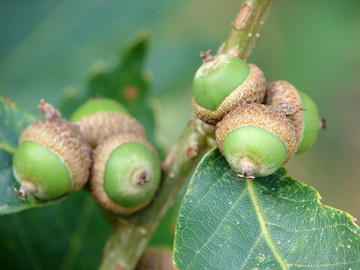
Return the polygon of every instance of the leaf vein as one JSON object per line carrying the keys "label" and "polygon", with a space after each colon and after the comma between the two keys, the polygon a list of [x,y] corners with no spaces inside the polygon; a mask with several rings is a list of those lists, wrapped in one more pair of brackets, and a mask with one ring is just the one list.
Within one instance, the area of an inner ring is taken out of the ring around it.
{"label": "leaf vein", "polygon": [[287,264],[284,260],[280,255],[275,246],[272,239],[271,238],[269,232],[267,228],[266,222],[260,207],[258,199],[255,193],[254,186],[255,185],[251,182],[249,180],[247,184],[251,200],[254,205],[259,222],[265,238],[267,243],[283,269],[288,269]]}
{"label": "leaf vein", "polygon": [[[226,213],[222,220],[221,221],[215,229],[213,233],[210,235],[208,239],[199,250],[198,253],[199,255],[200,253],[200,252],[209,242],[218,230],[219,228],[226,219],[226,218],[229,214],[234,208],[246,192],[247,191],[245,188],[244,190],[238,198],[237,200]],[[187,269],[191,266],[197,255],[196,254],[188,265],[186,269]]]}

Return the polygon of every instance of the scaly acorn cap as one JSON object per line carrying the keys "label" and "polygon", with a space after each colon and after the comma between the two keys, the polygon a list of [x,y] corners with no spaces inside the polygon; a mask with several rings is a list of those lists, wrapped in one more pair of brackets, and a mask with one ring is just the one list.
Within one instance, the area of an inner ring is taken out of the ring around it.
{"label": "scaly acorn cap", "polygon": [[89,173],[91,164],[91,147],[72,129],[70,124],[61,123],[54,121],[45,120],[35,122],[25,128],[22,133],[19,139],[19,146],[15,153],[14,160],[14,173],[16,178],[22,185],[18,194],[24,197],[29,193],[41,199],[51,199],[73,192],[80,190],[86,183],[89,177]]}
{"label": "scaly acorn cap", "polygon": [[272,106],[260,104],[247,104],[236,108],[224,117],[222,121],[217,124],[215,134],[216,140],[221,151],[233,169],[240,173],[240,177],[246,177],[249,179],[259,176],[264,176],[272,173],[294,156],[298,146],[296,131],[290,120],[281,112]]}
{"label": "scaly acorn cap", "polygon": [[141,123],[136,119],[132,116],[116,112],[112,112],[102,111],[82,118],[76,122],[80,127],[80,132],[83,137],[91,146],[95,147],[103,140],[113,135],[124,133],[131,133],[146,138],[145,130]]}
{"label": "scaly acorn cap", "polygon": [[133,133],[146,138],[145,130],[142,125],[138,120],[131,116],[127,109],[118,101],[107,98],[94,98],[88,100],[74,111],[70,119],[73,123],[74,122],[80,126],[80,132],[83,137],[91,146],[95,147],[103,140],[112,135],[123,133]]}
{"label": "scaly acorn cap", "polygon": [[[238,81],[236,77],[237,71],[235,65],[227,65],[227,61],[231,63],[235,60],[244,62],[241,59],[233,56],[225,55],[218,55],[204,63],[195,75],[194,82],[194,97],[192,101],[193,109],[198,118],[207,123],[214,125],[233,109],[239,105],[255,103],[262,103],[266,88],[266,82],[263,72],[256,65],[248,64],[249,72],[245,79],[240,79],[241,84],[237,85],[230,89],[231,86],[230,81]],[[210,104],[205,107],[200,105],[199,103],[204,104],[206,103],[206,98],[210,98],[210,96],[216,96],[216,98],[221,100],[217,103],[215,101],[215,97],[209,100]],[[200,80],[201,79],[201,83],[199,87],[196,86]],[[203,90],[195,90],[198,88],[203,88]],[[202,81],[206,81],[207,83],[202,82]],[[225,90],[220,88],[226,88]]]}
{"label": "scaly acorn cap", "polygon": [[275,107],[284,113],[292,122],[296,130],[297,138],[298,142],[302,141],[304,129],[303,110],[302,102],[299,94],[297,90],[293,85],[286,81],[282,80],[277,81],[270,82],[267,84],[267,88],[264,100],[264,104],[271,105]]}
{"label": "scaly acorn cap", "polygon": [[268,83],[266,94],[264,100],[264,104],[272,105],[281,111],[285,113],[292,122],[296,129],[299,143],[299,146],[296,155],[310,148],[316,140],[319,128],[320,119],[317,107],[314,101],[307,95],[301,91],[297,91],[295,87],[286,81],[276,81]]}
{"label": "scaly acorn cap", "polygon": [[90,180],[91,193],[100,206],[115,214],[130,214],[143,208],[150,203],[160,183],[161,171],[160,161],[158,157],[155,149],[145,138],[129,133],[124,133],[108,137],[94,150],[93,157],[92,176]]}

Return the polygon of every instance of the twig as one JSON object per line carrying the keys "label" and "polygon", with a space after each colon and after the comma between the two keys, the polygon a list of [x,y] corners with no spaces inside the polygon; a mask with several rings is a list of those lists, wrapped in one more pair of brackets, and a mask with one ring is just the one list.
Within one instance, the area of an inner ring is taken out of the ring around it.
{"label": "twig", "polygon": [[[172,159],[163,175],[162,183],[152,203],[142,211],[138,212],[129,218],[127,222],[118,222],[114,224],[115,232],[108,241],[105,247],[104,254],[104,258],[100,269],[107,270],[124,270],[133,269],[141,255],[153,233],[168,209],[175,201],[177,193],[179,192],[190,173],[196,165],[207,149],[207,136],[213,136],[215,128],[202,122],[194,116],[190,120],[177,144],[176,150],[170,153]],[[197,148],[197,154],[188,156],[189,147],[193,148],[195,145]],[[201,132],[198,131],[200,126]]]}
{"label": "twig", "polygon": [[239,11],[235,20],[232,24],[230,32],[226,41],[218,50],[217,54],[231,54],[239,57],[245,60],[247,60],[251,53],[255,45],[256,40],[260,35],[260,31],[268,15],[273,4],[274,0],[246,0]]}
{"label": "twig", "polygon": [[[162,183],[152,203],[147,207],[131,216],[124,223],[124,218],[120,218],[114,219],[113,225],[115,232],[108,240],[104,250],[104,255],[102,263],[100,267],[101,270],[129,270],[134,269],[138,260],[146,247],[148,242],[155,231],[161,220],[169,208],[174,202],[178,193],[189,175],[208,148],[209,143],[213,142],[214,131],[214,127],[206,124],[193,116],[189,121],[181,137],[166,160],[163,165],[164,170]],[[245,59],[250,55],[261,27],[270,10],[272,4],[274,0],[246,0],[238,14],[236,19],[232,26],[229,36],[227,40],[218,51],[218,53],[230,53]]]}

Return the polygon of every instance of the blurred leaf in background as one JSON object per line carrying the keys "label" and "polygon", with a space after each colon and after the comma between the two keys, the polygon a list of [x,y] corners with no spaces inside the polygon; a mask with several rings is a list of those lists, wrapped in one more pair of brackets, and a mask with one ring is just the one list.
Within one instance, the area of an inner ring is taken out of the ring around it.
{"label": "blurred leaf in background", "polygon": [[[119,51],[140,31],[146,29],[150,33],[149,56],[144,64],[152,74],[150,94],[153,98],[150,104],[155,110],[155,139],[158,145],[168,150],[180,135],[191,113],[191,86],[193,74],[200,64],[199,50],[215,49],[224,41],[229,29],[229,23],[234,17],[241,4],[236,0],[224,1],[121,1],[0,1],[0,94],[7,96],[32,113],[36,112],[36,105],[42,97],[51,103],[60,104],[65,88],[70,97],[74,92],[81,97],[86,96],[86,78],[98,70],[108,72],[117,67]],[[290,175],[315,187],[321,194],[325,203],[360,217],[360,186],[358,165],[360,158],[360,130],[357,119],[360,114],[358,103],[360,99],[360,55],[358,51],[360,43],[360,2],[356,0],[336,1],[321,0],[313,1],[293,1],[277,0],[261,33],[249,62],[255,63],[262,68],[268,80],[286,79],[311,96],[317,103],[321,115],[328,120],[329,126],[327,132],[321,132],[317,141],[312,149],[294,158],[288,165]],[[94,269],[100,259],[103,245],[111,230],[110,226],[103,220],[91,199],[83,192],[70,197],[59,205],[30,210],[18,215],[2,217],[0,221],[0,235],[7,252],[0,254],[1,261],[11,262],[12,269],[21,268],[21,261],[16,254],[24,253],[24,261],[31,261],[34,269],[48,269],[52,267],[35,255],[52,249],[54,264],[67,269]],[[79,228],[87,218],[98,221],[83,229]],[[66,256],[65,265],[58,261]],[[78,203],[78,208],[68,207]],[[26,233],[27,228],[31,230],[31,234]]]}
{"label": "blurred leaf in background", "polygon": [[0,252],[1,268],[6,269],[96,269],[100,263],[102,251],[107,238],[111,233],[111,227],[101,216],[92,198],[83,191],[70,196],[61,203],[47,207],[31,209],[18,214],[3,216],[0,219],[0,243],[3,247],[1,254]]}

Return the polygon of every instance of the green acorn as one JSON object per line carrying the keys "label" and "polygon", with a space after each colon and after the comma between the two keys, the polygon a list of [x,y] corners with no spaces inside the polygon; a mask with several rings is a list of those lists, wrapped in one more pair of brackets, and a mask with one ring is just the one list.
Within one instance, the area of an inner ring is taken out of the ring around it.
{"label": "green acorn", "polygon": [[215,134],[216,140],[221,151],[232,168],[239,173],[239,177],[245,177],[249,179],[256,177],[265,176],[273,173],[294,156],[298,146],[295,128],[287,117],[281,112],[272,106],[260,104],[247,104],[236,108],[224,117],[222,121],[217,124]]}
{"label": "green acorn", "polygon": [[70,119],[73,122],[77,123],[80,127],[81,134],[88,143],[94,147],[96,147],[99,143],[101,141],[112,135],[123,133],[132,133],[137,134],[140,136],[146,137],[145,130],[139,121],[128,114],[130,113],[118,102],[110,99],[102,98],[96,98],[88,101],[81,106],[75,111]]}
{"label": "green acorn", "polygon": [[303,92],[299,91],[300,96],[304,110],[302,113],[303,115],[304,127],[303,136],[296,154],[303,152],[311,147],[314,143],[317,137],[319,129],[321,126],[321,122],[316,104],[308,95]]}
{"label": "green acorn", "polygon": [[263,72],[256,66],[245,62],[241,59],[232,55],[222,54],[212,57],[209,49],[206,53],[202,53],[203,59],[203,65],[197,71],[194,78],[193,83],[194,98],[193,99],[193,108],[196,115],[205,122],[214,125],[233,109],[240,105],[252,103],[262,103],[266,88],[265,78]]}
{"label": "green acorn", "polygon": [[90,181],[91,192],[96,201],[104,208],[116,214],[130,214],[141,209],[150,203],[160,183],[161,171],[160,161],[154,148],[147,140],[140,136],[128,133],[116,135],[106,138],[95,150],[93,156],[92,177]]}
{"label": "green acorn", "polygon": [[20,189],[15,191],[23,201],[28,194],[32,194],[36,197],[44,200],[53,199],[81,189],[88,180],[91,162],[91,148],[79,135],[73,125],[60,117],[47,117],[52,120],[37,121],[26,127],[23,131],[19,139],[19,145],[14,155],[13,168],[15,177],[21,185]]}
{"label": "green acorn", "polygon": [[283,112],[292,122],[295,127],[297,135],[297,139],[300,143],[303,137],[304,127],[302,102],[299,94],[297,90],[293,85],[286,81],[280,80],[279,81],[275,81],[267,83],[267,88],[264,100],[265,104],[274,106],[279,110]]}
{"label": "green acorn", "polygon": [[105,111],[122,113],[127,115],[131,115],[130,114],[126,108],[120,103],[114,100],[107,98],[92,98],[94,99],[90,99],[75,110],[70,119],[71,122],[75,122],[86,116],[99,112]]}
{"label": "green acorn", "polygon": [[316,140],[320,124],[320,119],[316,105],[310,97],[304,93],[296,90],[296,88],[288,82],[284,81],[276,81],[268,83],[266,94],[263,103],[274,106],[287,115],[292,122],[296,129],[297,138],[300,143],[296,155],[310,148]]}

